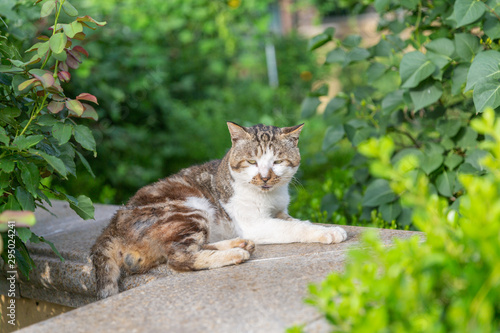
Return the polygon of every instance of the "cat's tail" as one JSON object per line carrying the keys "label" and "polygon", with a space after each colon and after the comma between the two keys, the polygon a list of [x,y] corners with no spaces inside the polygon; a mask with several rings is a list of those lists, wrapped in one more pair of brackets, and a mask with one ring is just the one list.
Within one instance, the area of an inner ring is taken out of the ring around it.
{"label": "cat's tail", "polygon": [[118,283],[120,276],[120,264],[118,261],[118,252],[119,244],[116,244],[117,238],[112,237],[112,233],[108,229],[103,232],[91,249],[91,254],[96,280],[97,296],[102,299],[116,294],[119,292]]}

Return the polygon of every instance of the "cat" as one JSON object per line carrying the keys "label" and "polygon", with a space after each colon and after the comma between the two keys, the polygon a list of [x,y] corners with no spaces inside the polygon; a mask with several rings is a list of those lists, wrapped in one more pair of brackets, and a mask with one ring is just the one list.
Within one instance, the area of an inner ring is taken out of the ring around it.
{"label": "cat", "polygon": [[257,244],[286,243],[300,242],[307,243],[317,242],[327,244],[337,243],[346,240],[347,235],[343,228],[322,226],[292,218],[287,211],[289,201],[288,186],[300,164],[300,155],[298,147],[299,135],[304,125],[282,128],[260,124],[250,127],[244,127],[232,122],[227,122],[233,146],[222,159],[184,169],[176,174],[140,189],[129,201],[127,205],[119,209],[93,246],[91,252],[96,277],[98,298],[105,298],[118,293],[118,281],[122,272],[130,274],[143,273],[158,265],[166,263],[174,270],[187,271],[209,269],[242,263],[249,259]]}

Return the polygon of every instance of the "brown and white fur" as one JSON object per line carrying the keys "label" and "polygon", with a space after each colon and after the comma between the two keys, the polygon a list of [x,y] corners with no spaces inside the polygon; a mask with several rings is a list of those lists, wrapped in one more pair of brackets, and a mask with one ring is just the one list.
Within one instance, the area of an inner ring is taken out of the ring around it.
{"label": "brown and white fur", "polygon": [[341,227],[325,227],[292,218],[287,212],[289,201],[288,186],[300,163],[298,140],[303,125],[281,128],[262,125],[243,127],[228,121],[233,146],[222,160],[214,160],[204,164],[187,168],[174,175],[142,188],[131,198],[126,206],[119,209],[92,248],[91,253],[96,276],[98,297],[104,298],[118,293],[118,281],[122,273],[143,273],[160,264],[167,263],[173,269],[180,271],[209,269],[242,263],[248,259],[257,244],[304,242],[316,242],[328,244],[342,242],[348,237]]}

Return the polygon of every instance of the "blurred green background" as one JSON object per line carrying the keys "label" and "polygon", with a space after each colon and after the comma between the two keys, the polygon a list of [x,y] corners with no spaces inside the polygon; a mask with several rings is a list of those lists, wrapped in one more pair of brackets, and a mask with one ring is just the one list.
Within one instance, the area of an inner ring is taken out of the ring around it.
{"label": "blurred green background", "polygon": [[[72,3],[81,11],[99,20],[108,21],[106,28],[89,34],[84,45],[90,55],[73,74],[71,83],[65,87],[69,94],[84,91],[95,95],[99,101],[99,122],[88,122],[96,137],[98,156],[94,159],[89,153],[87,157],[95,173],[95,179],[81,168],[78,178],[50,185],[59,186],[68,193],[86,194],[96,203],[122,204],[141,187],[178,171],[187,166],[223,156],[231,144],[226,124],[228,120],[244,125],[260,123],[278,126],[290,126],[300,123],[301,104],[314,82],[322,79],[315,54],[307,49],[308,38],[297,34],[293,29],[285,33],[280,32],[277,2],[268,0],[224,1],[200,0],[133,0],[119,1],[76,0]],[[312,194],[307,194],[308,180],[318,184],[323,183],[326,171],[331,169],[331,163],[338,164],[335,152],[324,153],[320,148],[326,126],[318,119],[308,120],[301,139],[303,165],[293,188],[294,196],[309,200]],[[9,30],[21,44],[30,45],[38,27],[27,23],[39,14],[27,1],[19,1],[19,5],[9,12],[4,11],[10,24]],[[265,46],[269,44],[274,45],[278,72],[279,87],[271,87],[268,78]],[[295,203],[291,210],[304,217],[313,213],[308,209],[303,211],[301,203]],[[316,204],[316,215],[321,215]]]}

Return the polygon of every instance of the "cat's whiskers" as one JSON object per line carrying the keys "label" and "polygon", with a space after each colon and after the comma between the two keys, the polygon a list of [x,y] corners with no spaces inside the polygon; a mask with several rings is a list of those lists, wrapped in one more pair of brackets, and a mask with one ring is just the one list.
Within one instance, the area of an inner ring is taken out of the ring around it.
{"label": "cat's whiskers", "polygon": [[302,189],[304,189],[304,186],[303,185],[297,177],[292,177],[291,182],[290,180],[290,185],[294,186],[295,189],[296,187],[296,189],[300,187]]}

